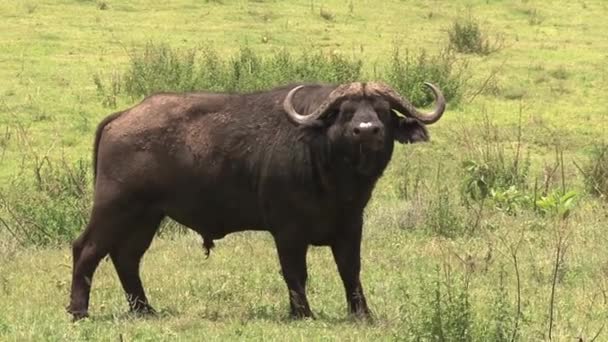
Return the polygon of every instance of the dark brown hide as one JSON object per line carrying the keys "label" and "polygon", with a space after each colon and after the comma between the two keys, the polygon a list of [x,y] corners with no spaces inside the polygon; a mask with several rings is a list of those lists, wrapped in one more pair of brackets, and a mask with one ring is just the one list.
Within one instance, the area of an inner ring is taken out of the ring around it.
{"label": "dark brown hide", "polygon": [[324,112],[315,125],[299,125],[289,120],[284,109],[284,100],[293,86],[280,87],[269,91],[246,94],[197,93],[177,94],[167,93],[150,96],[134,107],[110,116],[99,125],[95,141],[95,180],[94,202],[88,226],[73,244],[73,271],[71,301],[68,310],[77,319],[87,315],[93,274],[100,260],[110,254],[132,310],[140,313],[153,312],[144,292],[139,275],[140,260],[149,246],[162,219],[169,217],[201,234],[206,248],[211,248],[214,240],[231,233],[246,230],[267,230],[275,239],[283,276],[288,288],[292,315],[299,317],[313,316],[305,295],[307,247],[311,245],[331,246],[344,285],[349,309],[353,314],[370,315],[359,279],[362,216],[375,184],[391,158],[395,139],[406,144],[428,140],[427,130],[419,119],[400,117],[392,111],[395,95],[386,99],[376,84],[373,91],[365,92],[365,84],[361,82],[328,103],[327,98],[337,85],[307,85],[292,95],[293,109],[299,113],[310,113],[322,107]]}

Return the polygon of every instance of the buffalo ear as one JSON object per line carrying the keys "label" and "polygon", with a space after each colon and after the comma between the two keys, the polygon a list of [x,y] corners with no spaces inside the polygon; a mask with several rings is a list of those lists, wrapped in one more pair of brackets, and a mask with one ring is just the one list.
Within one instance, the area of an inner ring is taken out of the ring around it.
{"label": "buffalo ear", "polygon": [[395,124],[394,139],[401,143],[410,143],[425,142],[429,140],[429,134],[424,124],[417,120],[416,119],[400,117],[395,116]]}

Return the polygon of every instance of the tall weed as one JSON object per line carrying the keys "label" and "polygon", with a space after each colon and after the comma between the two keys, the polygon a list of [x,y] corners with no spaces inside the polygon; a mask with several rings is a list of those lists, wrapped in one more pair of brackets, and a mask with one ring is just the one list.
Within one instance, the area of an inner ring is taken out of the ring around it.
{"label": "tall weed", "polygon": [[597,144],[592,147],[590,158],[588,162],[582,167],[578,167],[584,177],[584,182],[587,192],[593,195],[604,199],[608,199],[608,143],[604,143],[600,144]]}
{"label": "tall weed", "polygon": [[471,200],[476,201],[482,201],[488,198],[494,199],[498,207],[512,213],[515,207],[528,202],[525,196],[525,192],[528,188],[528,178],[530,167],[530,157],[523,147],[521,132],[521,122],[518,130],[517,139],[513,145],[506,141],[501,136],[497,127],[489,120],[488,116],[484,114],[484,119],[476,129],[480,133],[476,138],[471,134],[466,133],[465,143],[466,147],[466,157],[462,164],[464,175],[462,186],[462,192],[467,203]]}
{"label": "tall weed", "polygon": [[0,222],[16,239],[24,244],[45,245],[62,242],[71,241],[87,222],[91,196],[88,180],[90,175],[90,165],[82,159],[72,163],[46,157],[30,159],[20,174],[12,180],[8,187],[0,191]]}

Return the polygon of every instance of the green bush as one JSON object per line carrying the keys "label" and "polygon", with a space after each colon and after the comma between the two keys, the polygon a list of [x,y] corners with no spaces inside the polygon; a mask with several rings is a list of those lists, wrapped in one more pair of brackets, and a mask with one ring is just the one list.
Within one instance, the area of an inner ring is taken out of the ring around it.
{"label": "green bush", "polygon": [[[134,50],[130,55],[130,62],[123,76],[113,79],[122,79],[124,83],[123,87],[126,94],[134,98],[140,98],[156,92],[170,91],[175,92],[200,91],[251,91],[264,89],[288,82],[305,82],[320,81],[340,83],[357,80],[361,76],[362,61],[355,59],[351,60],[335,54],[325,55],[319,52],[314,53],[304,52],[299,55],[292,55],[285,49],[264,57],[247,46],[243,47],[234,55],[224,59],[211,47],[182,50],[174,49],[165,44],[148,43],[141,52]],[[96,81],[97,90],[121,90],[119,86],[105,87],[102,82]]]}
{"label": "green bush", "polygon": [[[349,58],[337,53],[324,53],[320,50],[304,50],[297,54],[284,49],[265,55],[261,54],[246,46],[240,48],[235,54],[224,57],[210,46],[186,49],[175,49],[166,44],[160,44],[149,42],[142,50],[132,49],[129,55],[130,61],[123,74],[112,73],[107,81],[103,81],[101,76],[95,75],[93,79],[103,106],[116,107],[117,99],[120,93],[137,100],[156,92],[221,91],[251,91],[267,89],[284,84],[298,82],[313,82],[342,83],[368,79],[363,73],[364,65],[362,60],[357,58]],[[431,105],[433,97],[422,83],[427,81],[437,84],[444,93],[447,100],[454,104],[458,103],[462,97],[469,75],[466,62],[457,60],[456,56],[448,50],[432,56],[423,50],[418,54],[401,57],[397,47],[391,60],[385,64],[384,72],[377,73],[378,80],[387,82],[417,106]]]}
{"label": "green bush", "polygon": [[458,60],[451,50],[445,50],[436,55],[429,55],[426,50],[421,50],[418,54],[412,55],[407,51],[403,57],[399,49],[395,47],[391,60],[390,60],[385,73],[382,77],[397,90],[411,101],[415,106],[425,106],[430,105],[433,101],[433,96],[423,84],[425,82],[430,82],[438,85],[444,94],[446,100],[453,104],[457,104],[462,98],[469,76],[468,66],[466,62]]}
{"label": "green bush", "polygon": [[159,44],[147,43],[142,52],[136,51],[132,51],[130,55],[130,64],[122,78],[124,83],[124,88],[126,93],[134,97],[139,97],[146,96],[154,92],[167,91],[191,91],[196,87],[197,79],[195,70],[196,64],[195,57],[197,53],[193,50],[189,50],[183,51],[172,48],[165,44]]}

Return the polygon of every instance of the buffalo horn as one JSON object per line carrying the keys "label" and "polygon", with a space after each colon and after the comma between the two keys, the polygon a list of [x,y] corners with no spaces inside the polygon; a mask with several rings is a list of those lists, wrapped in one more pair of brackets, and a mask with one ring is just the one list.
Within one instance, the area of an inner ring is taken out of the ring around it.
{"label": "buffalo horn", "polygon": [[384,84],[380,83],[369,83],[367,86],[368,91],[371,91],[388,99],[391,104],[391,107],[396,110],[409,117],[416,119],[425,124],[430,124],[434,123],[440,119],[445,111],[446,103],[445,99],[441,91],[434,85],[428,82],[423,83],[429,88],[430,88],[434,95],[436,104],[435,109],[429,113],[422,113],[417,109],[407,100],[401,97],[396,91]]}

